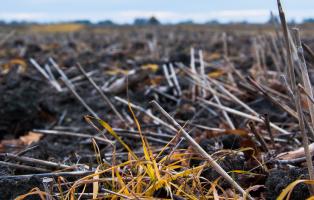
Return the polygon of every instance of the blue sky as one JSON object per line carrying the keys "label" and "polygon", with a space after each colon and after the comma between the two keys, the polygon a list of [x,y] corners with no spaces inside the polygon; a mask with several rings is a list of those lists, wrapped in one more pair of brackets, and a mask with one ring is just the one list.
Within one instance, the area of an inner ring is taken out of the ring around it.
{"label": "blue sky", "polygon": [[[12,20],[21,20],[43,22],[56,22],[83,19],[87,19],[95,22],[100,20],[109,19],[119,23],[127,23],[132,22],[134,18],[155,16],[163,22],[175,22],[187,20],[192,20],[196,22],[205,22],[211,20],[218,19],[223,22],[236,21],[265,22],[269,17],[270,10],[277,14],[276,0],[195,0],[191,1],[175,0],[2,0],[0,10],[0,19],[9,21]],[[314,0],[282,0],[288,19],[293,19],[300,21],[304,18],[314,17]]]}

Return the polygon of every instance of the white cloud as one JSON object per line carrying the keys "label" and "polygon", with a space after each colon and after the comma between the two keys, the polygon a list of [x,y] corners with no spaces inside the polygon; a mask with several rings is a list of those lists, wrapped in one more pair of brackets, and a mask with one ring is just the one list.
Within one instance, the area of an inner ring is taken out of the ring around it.
{"label": "white cloud", "polygon": [[134,11],[126,11],[117,13],[117,16],[118,14],[119,18],[128,19],[140,18],[141,17],[147,18],[153,16],[157,17],[159,19],[163,20],[167,20],[175,18],[176,19],[180,18],[180,14],[175,12],[161,11],[136,11],[132,10]]}
{"label": "white cloud", "polygon": [[209,15],[214,16],[230,18],[239,17],[241,18],[244,17],[261,17],[268,16],[270,12],[269,10],[224,10],[222,11],[213,12]]}
{"label": "white cloud", "polygon": [[0,12],[0,19],[9,20],[21,20],[30,21],[40,19],[45,17],[46,15],[45,13],[27,12],[21,12],[17,13],[9,12]]}

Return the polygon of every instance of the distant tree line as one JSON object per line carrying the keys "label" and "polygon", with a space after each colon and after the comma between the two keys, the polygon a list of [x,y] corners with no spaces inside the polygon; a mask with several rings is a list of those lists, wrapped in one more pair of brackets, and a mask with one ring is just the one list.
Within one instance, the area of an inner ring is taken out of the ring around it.
{"label": "distant tree line", "polygon": [[304,19],[303,22],[306,23],[314,23],[314,18],[306,18],[308,19]]}
{"label": "distant tree line", "polygon": [[[69,21],[65,23],[73,23],[91,26],[111,26],[120,25],[110,20],[102,20],[95,23],[89,20],[77,20],[73,21]],[[159,25],[163,24],[155,17],[153,16],[149,18],[136,18],[133,23],[129,24],[125,24],[128,25],[144,26],[151,25]],[[41,24],[36,22],[22,21],[13,21],[7,22],[3,20],[0,20],[0,25],[13,25],[19,26],[28,25]],[[271,15],[269,20],[265,23],[267,24],[276,23],[280,22],[278,18],[272,15]],[[177,23],[175,24],[183,25],[187,25],[198,24],[191,20],[186,20]],[[211,20],[204,23],[203,24],[211,25],[215,25],[220,24],[219,20]],[[314,23],[314,18],[307,18],[302,21],[302,23]],[[239,22],[235,23],[231,22],[229,23],[238,24],[249,24],[249,22],[245,21],[241,22]],[[295,20],[292,20],[288,23],[292,24],[296,24]]]}
{"label": "distant tree line", "polygon": [[[149,18],[136,18],[133,23],[133,25],[141,26],[150,25],[159,25],[161,24],[157,18],[153,16]],[[117,25],[117,24],[110,20],[106,20],[100,21],[96,23],[94,23],[88,20],[78,20],[71,22],[74,23],[86,25],[93,25],[106,26],[110,26]]]}

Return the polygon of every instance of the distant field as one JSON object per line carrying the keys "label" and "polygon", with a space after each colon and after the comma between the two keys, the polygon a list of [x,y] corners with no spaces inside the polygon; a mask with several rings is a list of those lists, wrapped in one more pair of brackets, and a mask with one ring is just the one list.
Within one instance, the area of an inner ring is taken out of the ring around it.
{"label": "distant field", "polygon": [[33,25],[28,27],[29,30],[37,32],[72,32],[81,30],[85,28],[85,26],[80,24],[73,24],[69,23],[71,24],[60,24],[42,25]]}
{"label": "distant field", "polygon": [[[8,26],[1,26],[0,32],[6,32],[13,29],[19,31],[27,31],[45,33],[51,33],[56,32],[60,33],[82,31],[91,30],[100,33],[109,33],[114,30],[135,30],[156,29],[156,28],[161,30],[166,29],[180,28],[183,31],[196,31],[194,32],[210,31],[217,32],[215,31],[234,32],[241,34],[258,34],[268,32],[274,32],[275,29],[273,25],[269,24],[230,24],[208,25],[170,25],[148,26],[135,26],[131,25],[113,26],[95,26],[97,25],[89,26],[80,24],[68,23],[60,24],[30,25]],[[314,24],[299,24],[297,25],[290,25],[290,27],[299,27],[302,31],[303,34],[314,34]]]}

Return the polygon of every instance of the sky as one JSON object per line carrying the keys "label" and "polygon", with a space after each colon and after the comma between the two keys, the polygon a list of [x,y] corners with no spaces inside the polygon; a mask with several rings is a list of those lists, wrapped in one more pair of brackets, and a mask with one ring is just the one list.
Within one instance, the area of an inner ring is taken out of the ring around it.
{"label": "sky", "polygon": [[[174,23],[182,21],[191,20],[195,22],[201,23],[213,20],[218,20],[221,22],[238,22],[245,21],[258,23],[267,21],[270,15],[270,10],[277,14],[276,0],[194,0],[190,1],[178,0],[2,0],[0,8],[0,20],[10,21],[15,20],[21,21],[50,22],[60,22],[86,19],[95,22],[108,19],[118,23],[129,23],[133,22],[135,18],[145,18],[154,16],[164,23]],[[314,18],[314,0],[282,0],[283,6],[289,21],[293,19],[299,22],[306,18]]]}

